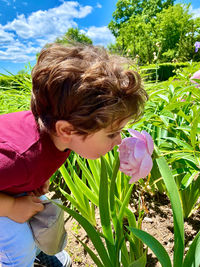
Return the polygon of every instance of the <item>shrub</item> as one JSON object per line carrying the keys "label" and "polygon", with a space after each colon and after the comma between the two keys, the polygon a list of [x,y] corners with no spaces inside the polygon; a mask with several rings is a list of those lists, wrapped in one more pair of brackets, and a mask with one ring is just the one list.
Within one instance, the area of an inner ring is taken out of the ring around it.
{"label": "shrub", "polygon": [[157,79],[160,81],[165,81],[169,79],[170,77],[174,76],[177,69],[181,69],[187,67],[189,67],[190,63],[162,63],[158,64],[153,64],[146,66],[141,67],[141,71],[144,75],[146,79],[151,81],[156,80],[156,69],[157,71],[157,75],[158,75]]}

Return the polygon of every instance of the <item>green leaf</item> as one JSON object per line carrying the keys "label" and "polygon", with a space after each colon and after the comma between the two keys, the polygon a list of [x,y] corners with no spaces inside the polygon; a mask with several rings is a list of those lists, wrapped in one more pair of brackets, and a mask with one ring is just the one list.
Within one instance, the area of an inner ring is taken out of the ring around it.
{"label": "green leaf", "polygon": [[114,241],[112,231],[110,216],[108,200],[108,180],[106,166],[105,160],[102,156],[101,159],[101,175],[100,180],[99,199],[99,209],[101,222],[103,234],[104,234],[108,250],[108,251],[110,255],[112,263],[113,261],[113,264],[116,259]]}
{"label": "green leaf", "polygon": [[194,114],[194,118],[192,122],[191,132],[190,133],[191,142],[194,149],[195,151],[196,141],[197,143],[196,137],[198,124],[200,120],[200,110],[196,111],[195,109]]}
{"label": "green leaf", "polygon": [[179,138],[169,137],[165,137],[164,139],[174,142],[175,144],[181,146],[186,149],[193,150],[193,147],[189,145],[189,144],[184,141],[180,140]]}
{"label": "green leaf", "polygon": [[74,174],[74,178],[76,178],[76,184],[79,188],[79,192],[82,192],[91,202],[97,206],[98,206],[99,202],[98,197],[98,195],[97,195],[91,191],[91,189],[78,177],[76,173]]}
{"label": "green leaf", "polygon": [[128,267],[145,267],[146,265],[147,255],[146,257],[146,253],[147,252],[143,253],[143,255],[139,258],[130,264]]}
{"label": "green leaf", "polygon": [[100,165],[97,163],[99,163],[98,160],[91,160],[89,159],[87,160],[92,173],[98,188],[99,188],[100,180]]}
{"label": "green leaf", "polygon": [[[170,258],[165,249],[160,243],[158,240],[157,240],[152,236],[146,232],[137,228],[127,227],[130,231],[145,243],[154,253],[163,267],[169,267],[173,266],[171,264]],[[180,265],[174,265],[177,266],[182,266]]]}
{"label": "green leaf", "polygon": [[122,201],[122,205],[121,205],[118,218],[121,223],[122,223],[123,217],[125,212],[125,208],[126,208],[129,202],[132,191],[134,184],[135,183],[131,184],[125,197],[123,203]]}
{"label": "green leaf", "polygon": [[195,177],[198,173],[199,172],[194,172],[191,174],[192,173],[187,173],[184,177],[181,182],[180,189],[184,190],[185,189],[190,185]]}
{"label": "green leaf", "polygon": [[114,167],[111,179],[110,190],[110,209],[113,222],[115,229],[116,232],[117,224],[116,208],[115,206],[115,188],[116,184],[115,183],[120,163],[118,155],[114,164]]}
{"label": "green leaf", "polygon": [[94,226],[96,223],[95,221],[93,222],[90,217],[89,215],[90,215],[86,209],[84,208],[86,207],[82,208],[83,207],[79,205],[79,204],[73,197],[63,190],[64,189],[59,188],[59,189],[61,192],[71,203],[83,216],[84,217],[90,221]]}
{"label": "green leaf", "polygon": [[165,95],[159,94],[158,96],[162,99],[169,103],[169,100],[167,96]]}
{"label": "green leaf", "polygon": [[170,169],[166,161],[163,157],[159,157],[161,158],[156,159],[159,169],[164,181],[168,191],[170,200],[173,212],[174,226],[174,235],[175,239],[174,246],[174,266],[182,266],[184,249],[184,228],[183,213],[180,199],[178,191],[177,186],[174,179]]}
{"label": "green leaf", "polygon": [[94,262],[97,266],[98,267],[104,267],[104,266],[99,259],[89,247],[84,243],[76,236],[74,237],[81,243],[84,248],[88,253]]}
{"label": "green leaf", "polygon": [[76,158],[79,165],[81,169],[85,175],[86,176],[91,188],[93,189],[96,194],[98,194],[98,188],[91,173],[90,172],[86,167],[85,164],[83,164],[82,160],[77,156]]}
{"label": "green leaf", "polygon": [[183,263],[183,267],[199,267],[200,265],[200,232],[197,233],[199,234],[197,234],[189,248],[189,249],[186,255]]}
{"label": "green leaf", "polygon": [[65,211],[71,215],[85,230],[93,244],[99,255],[104,265],[104,266],[113,267],[113,265],[109,258],[108,254],[101,239],[99,235],[95,229],[89,222],[88,220],[87,220],[82,216],[76,212],[62,205],[56,204],[60,207]]}
{"label": "green leaf", "polygon": [[84,206],[84,204],[83,195],[81,194],[80,193],[76,186],[71,178],[71,177],[65,167],[64,164],[59,168],[59,169],[67,185],[72,193],[76,199],[80,206]]}

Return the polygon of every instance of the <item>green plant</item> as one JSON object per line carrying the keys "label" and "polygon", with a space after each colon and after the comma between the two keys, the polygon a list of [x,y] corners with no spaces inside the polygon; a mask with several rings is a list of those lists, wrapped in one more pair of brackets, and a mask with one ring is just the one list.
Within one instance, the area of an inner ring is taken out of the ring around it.
{"label": "green plant", "polygon": [[[165,183],[169,196],[173,212],[174,224],[174,251],[173,266],[185,267],[200,266],[200,231],[193,240],[192,245],[191,243],[190,247],[184,259],[184,229],[183,212],[181,204],[180,195],[179,197],[178,189],[175,182],[171,171],[164,157],[161,157],[159,151],[157,151],[158,158],[156,160],[161,174]],[[169,256],[163,246],[153,237],[144,231],[135,228],[127,227],[134,235],[142,240],[155,254],[163,267],[171,267],[172,265]]]}
{"label": "green plant", "polygon": [[[149,90],[150,101],[147,103],[144,115],[141,121],[134,125],[135,129],[140,130],[144,129],[150,133],[154,141],[172,169],[172,173],[178,187],[180,197],[183,209],[184,219],[190,216],[200,195],[200,189],[199,185],[200,181],[199,174],[200,169],[199,168],[200,162],[199,157],[200,153],[199,144],[199,136],[200,130],[199,126],[200,120],[200,107],[199,103],[200,97],[200,90],[193,85],[192,86],[188,76],[187,84],[186,81],[171,81],[150,86]],[[162,194],[166,191],[166,187],[161,176],[156,160],[154,160],[153,168],[151,172],[151,177],[149,182],[152,192],[156,193],[157,189]]]}
{"label": "green plant", "polygon": [[[74,170],[71,170],[72,176],[72,181],[64,169],[64,165],[61,169],[61,171],[67,184],[72,191],[72,195],[66,194],[61,188],[61,191],[71,202],[81,214],[70,208],[63,207],[71,216],[77,220],[80,225],[84,228],[92,242],[97,252],[98,256],[97,256],[83,242],[79,240],[91,257],[97,266],[106,266],[115,267],[120,266],[121,262],[125,266],[145,266],[146,262],[146,253],[141,242],[130,233],[124,230],[124,219],[126,219],[129,226],[136,227],[141,227],[141,214],[137,223],[134,215],[131,210],[127,207],[129,202],[133,186],[133,185],[128,184],[128,177],[118,172],[119,166],[119,160],[115,149],[114,154],[110,152],[103,158],[100,160],[89,160],[86,162],[78,156],[75,156],[81,170],[81,179],[77,177]],[[102,231],[100,232],[95,228],[95,224],[89,215],[88,209],[91,204],[99,207]],[[72,165],[68,165],[68,169],[72,169]],[[85,203],[83,200],[87,201],[86,206]],[[90,168],[90,172],[86,167]],[[78,192],[75,191],[79,188]]]}

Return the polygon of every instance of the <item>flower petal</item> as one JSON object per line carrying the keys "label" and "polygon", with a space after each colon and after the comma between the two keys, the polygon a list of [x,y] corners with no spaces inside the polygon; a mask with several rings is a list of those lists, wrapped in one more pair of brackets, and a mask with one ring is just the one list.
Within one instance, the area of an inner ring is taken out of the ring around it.
{"label": "flower petal", "polygon": [[129,184],[131,184],[137,181],[141,178],[139,172],[136,172],[136,173],[131,176],[133,177],[129,180]]}
{"label": "flower petal", "polygon": [[140,172],[139,170],[140,176],[140,178],[143,178],[147,176],[150,172],[152,168],[153,164],[151,156],[148,154],[146,154],[143,159],[140,166]]}
{"label": "flower petal", "polygon": [[147,143],[147,147],[150,155],[152,155],[154,148],[154,143],[152,138],[150,134],[143,130],[141,133],[142,133],[142,134],[145,138]]}
{"label": "flower petal", "polygon": [[143,135],[139,132],[133,129],[128,129],[128,132],[134,137],[141,140],[145,140],[144,139]]}
{"label": "flower petal", "polygon": [[193,82],[196,82],[191,80],[193,79],[200,79],[200,70],[198,70],[198,71],[194,73],[192,77],[189,79]]}
{"label": "flower petal", "polygon": [[141,162],[142,158],[143,158],[147,148],[146,146],[146,142],[142,141],[138,139],[137,140],[137,141],[135,145],[134,152],[134,156],[137,161],[137,162]]}

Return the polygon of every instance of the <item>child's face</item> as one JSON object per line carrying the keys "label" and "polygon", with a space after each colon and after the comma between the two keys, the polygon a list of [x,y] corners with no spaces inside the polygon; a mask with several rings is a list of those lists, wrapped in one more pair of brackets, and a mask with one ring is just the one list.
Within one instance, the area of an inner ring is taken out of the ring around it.
{"label": "child's face", "polygon": [[119,130],[114,132],[111,131],[111,127],[106,128],[99,131],[93,134],[89,135],[88,135],[84,140],[82,136],[75,134],[72,137],[71,143],[69,148],[81,156],[88,159],[96,159],[104,155],[111,150],[115,146],[120,144],[122,140],[121,137],[121,131],[125,126],[129,120],[128,119],[123,121],[119,127]]}

